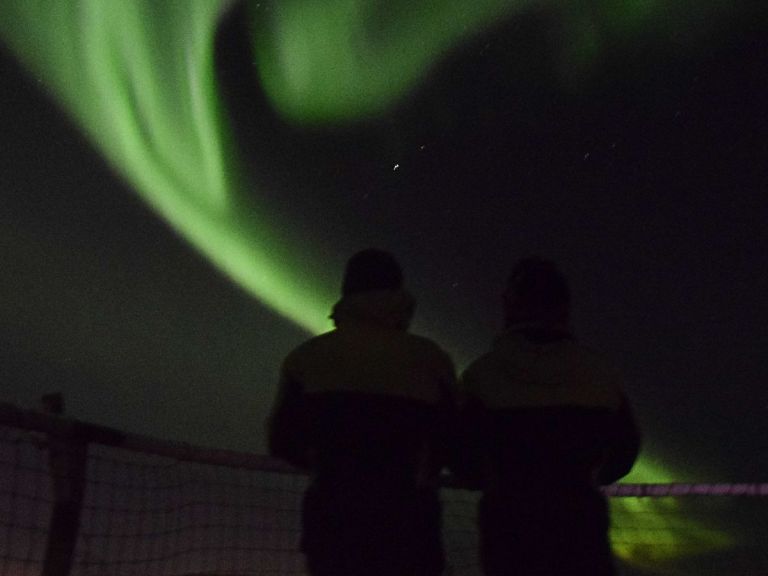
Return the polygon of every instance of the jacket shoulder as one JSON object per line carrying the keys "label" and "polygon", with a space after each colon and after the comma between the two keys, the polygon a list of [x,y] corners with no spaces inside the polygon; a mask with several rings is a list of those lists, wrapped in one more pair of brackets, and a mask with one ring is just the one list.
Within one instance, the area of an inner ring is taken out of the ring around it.
{"label": "jacket shoulder", "polygon": [[329,331],[324,333],[314,336],[304,341],[291,350],[285,358],[286,363],[296,358],[300,358],[315,351],[331,342],[335,336],[335,331]]}
{"label": "jacket shoulder", "polygon": [[559,405],[598,406],[614,410],[618,408],[623,393],[620,372],[602,353],[576,342],[568,341],[558,345],[538,347],[534,346],[510,344],[495,348],[471,363],[462,375],[463,392],[467,398],[475,398],[490,407],[555,406]]}
{"label": "jacket shoulder", "polygon": [[435,358],[443,360],[452,363],[449,354],[444,350],[434,341],[426,337],[414,334],[406,333],[405,335],[409,344],[418,350]]}

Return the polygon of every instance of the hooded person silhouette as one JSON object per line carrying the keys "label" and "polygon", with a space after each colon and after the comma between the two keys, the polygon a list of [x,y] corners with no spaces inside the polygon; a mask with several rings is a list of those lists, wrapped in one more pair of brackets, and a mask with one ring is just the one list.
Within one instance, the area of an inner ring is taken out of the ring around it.
{"label": "hooded person silhouette", "polygon": [[454,366],[446,353],[428,339],[407,333],[415,306],[414,298],[403,288],[403,274],[397,261],[387,252],[371,249],[357,253],[348,261],[342,285],[342,296],[331,313],[336,329],[306,341],[288,355],[283,364],[278,396],[269,424],[270,453],[311,471],[311,481],[304,498],[302,546],[312,576],[413,575],[440,575],[444,565],[437,478],[449,455],[448,439],[452,422],[455,380]]}
{"label": "hooded person silhouette", "polygon": [[577,341],[570,327],[570,292],[567,281],[551,261],[528,257],[514,266],[504,293],[505,328],[490,351],[471,363],[462,376],[465,403],[462,409],[461,456],[454,470],[466,485],[483,490],[479,510],[481,560],[486,576],[515,574],[545,576],[610,576],[615,573],[608,537],[609,519],[606,503],[598,486],[616,481],[630,471],[639,451],[639,434],[617,371],[600,354]]}

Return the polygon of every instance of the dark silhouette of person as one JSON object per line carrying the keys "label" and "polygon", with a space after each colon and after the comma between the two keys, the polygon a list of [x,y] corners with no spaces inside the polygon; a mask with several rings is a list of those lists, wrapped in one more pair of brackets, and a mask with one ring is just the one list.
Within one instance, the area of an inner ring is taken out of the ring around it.
{"label": "dark silhouette of person", "polygon": [[504,293],[505,329],[488,352],[469,365],[462,375],[464,402],[462,408],[461,455],[453,470],[466,486],[483,490],[478,512],[481,565],[486,576],[612,576],[615,572],[609,540],[609,512],[599,486],[616,481],[630,471],[639,452],[640,436],[617,370],[597,352],[577,341],[569,325],[570,291],[565,277],[550,260],[526,257],[513,268]]}
{"label": "dark silhouette of person", "polygon": [[449,356],[430,340],[407,332],[415,307],[414,299],[403,288],[403,275],[397,261],[389,253],[369,248],[356,254],[347,262],[341,297],[331,313],[336,329],[309,340],[291,352],[283,363],[278,395],[269,423],[269,453],[310,471],[311,480],[303,501],[302,549],[312,576],[393,576],[440,575],[444,562],[441,534],[441,511],[438,496],[438,474],[449,458],[448,438],[454,422],[455,371]]}

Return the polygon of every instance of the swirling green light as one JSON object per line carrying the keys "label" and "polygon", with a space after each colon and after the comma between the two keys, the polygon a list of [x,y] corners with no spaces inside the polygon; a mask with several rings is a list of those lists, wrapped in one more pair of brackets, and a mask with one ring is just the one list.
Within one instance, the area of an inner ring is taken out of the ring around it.
{"label": "swirling green light", "polygon": [[257,20],[255,50],[260,78],[275,104],[285,116],[305,122],[320,122],[362,118],[380,113],[410,91],[442,56],[461,41],[474,36],[494,23],[532,4],[531,0],[443,0],[436,2],[349,0],[317,1],[282,0],[272,11],[262,11],[263,18]]}
{"label": "swirling green light", "polygon": [[254,50],[262,85],[282,115],[296,122],[313,124],[364,119],[378,114],[395,104],[414,89],[438,62],[463,42],[516,15],[533,11],[543,14],[557,33],[542,28],[542,36],[549,35],[557,73],[565,86],[576,87],[588,78],[605,50],[627,45],[649,33],[657,40],[674,38],[674,44],[679,45],[703,34],[729,5],[723,0],[681,0],[662,2],[655,0],[540,1],[530,0],[444,0],[429,2],[414,2],[410,0],[282,0],[276,3],[256,2]]}
{"label": "swirling green light", "polygon": [[284,245],[269,219],[255,209],[242,179],[214,77],[214,38],[219,17],[232,5],[231,0],[187,0],[111,2],[84,0],[53,2],[18,0],[3,2],[0,8],[2,38],[80,125],[101,152],[155,211],[230,277],[284,316],[312,333],[328,329],[327,313],[333,298],[321,283],[308,290],[302,278],[283,262],[296,262],[299,256]]}
{"label": "swirling green light", "polygon": [[[214,40],[217,23],[234,0],[58,0],[5,0],[0,6],[0,34],[7,45],[85,131],[94,144],[156,212],[231,278],[290,321],[315,334],[329,327],[326,315],[333,296],[318,280],[308,285],[296,266],[300,253],[284,243],[267,216],[259,210],[238,169],[237,157],[214,77]],[[412,89],[435,61],[455,44],[530,3],[498,0],[429,2],[354,0],[284,0],[266,16],[267,6],[254,8],[257,28],[255,47],[260,76],[276,107],[292,119],[311,122],[353,120],[383,111]],[[671,506],[661,505],[650,510],[665,525],[671,521],[675,530],[662,532],[668,549],[679,555],[726,544],[724,536],[689,522]],[[645,18],[653,11],[651,3],[627,2],[624,24]],[[636,471],[645,481],[665,481],[667,474],[644,459]],[[583,13],[575,21],[592,35],[601,27]],[[622,545],[617,550],[630,559],[639,553],[631,545]],[[596,36],[583,49],[593,51],[598,47]]]}

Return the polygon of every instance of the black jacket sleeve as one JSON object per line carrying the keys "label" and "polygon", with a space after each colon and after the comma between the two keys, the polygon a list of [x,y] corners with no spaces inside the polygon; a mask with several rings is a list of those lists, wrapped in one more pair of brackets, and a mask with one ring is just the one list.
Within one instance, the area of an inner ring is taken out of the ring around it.
{"label": "black jacket sleeve", "polygon": [[304,396],[301,384],[292,378],[284,371],[280,381],[278,393],[275,405],[268,421],[268,447],[270,455],[285,460],[295,466],[304,468],[308,466],[307,457],[308,449],[307,420]]}
{"label": "black jacket sleeve", "polygon": [[623,396],[621,404],[614,417],[614,423],[609,440],[609,449],[604,462],[599,471],[598,482],[603,485],[610,484],[619,480],[630,472],[639,454],[641,439],[638,427],[627,398]]}

